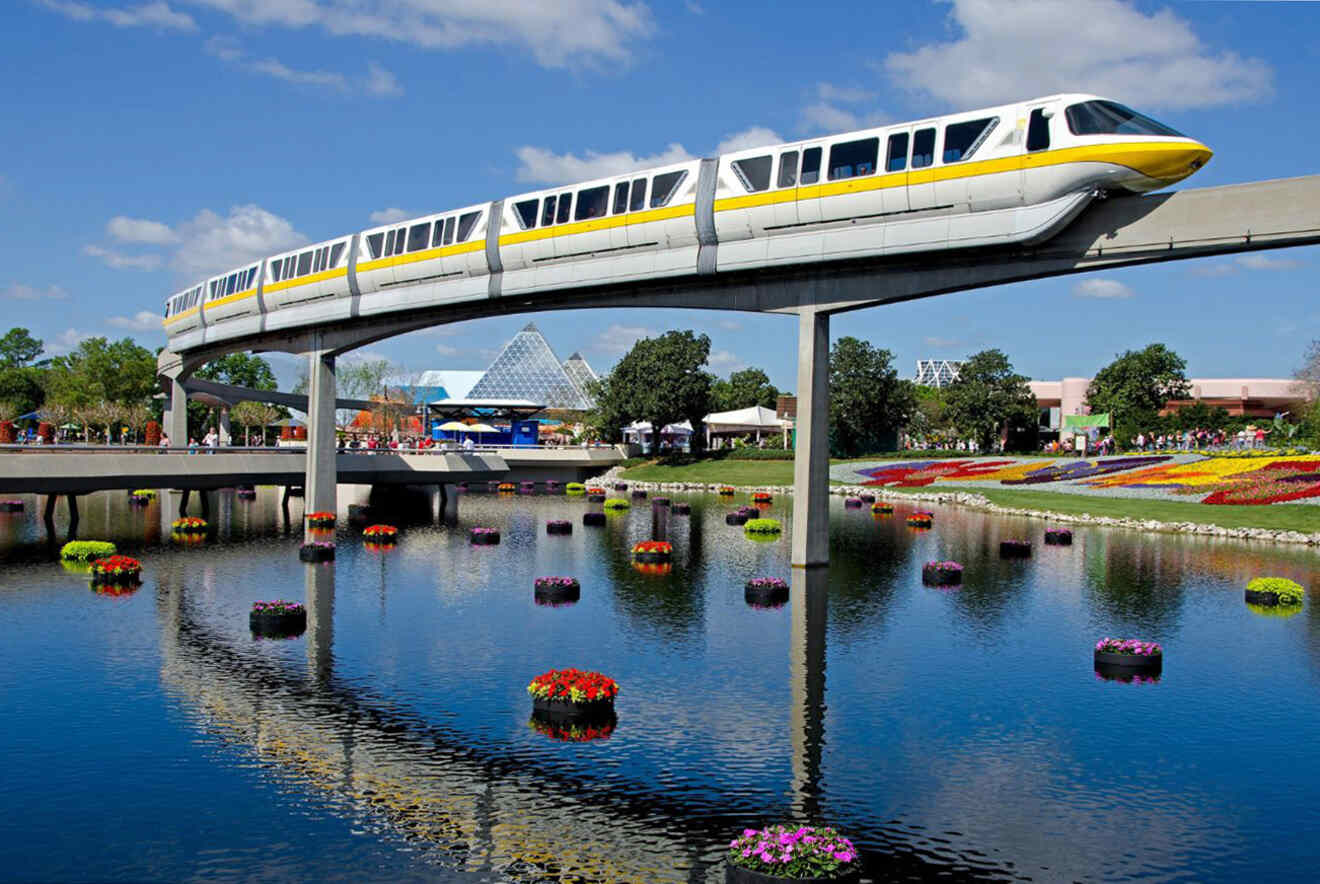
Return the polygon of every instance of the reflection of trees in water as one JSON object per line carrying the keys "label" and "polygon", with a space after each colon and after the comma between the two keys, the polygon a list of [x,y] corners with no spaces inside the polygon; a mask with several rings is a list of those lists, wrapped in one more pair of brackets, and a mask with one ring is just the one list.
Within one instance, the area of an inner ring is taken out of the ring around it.
{"label": "reflection of trees in water", "polygon": [[1096,614],[1102,620],[1114,621],[1116,625],[1165,635],[1176,625],[1184,602],[1186,575],[1192,564],[1193,547],[1173,538],[1125,532],[1106,532],[1087,539],[1084,587]]}
{"label": "reflection of trees in water", "polygon": [[854,639],[871,638],[871,633],[881,629],[893,605],[897,585],[911,557],[916,538],[904,524],[901,516],[872,516],[869,512],[847,511],[840,506],[831,507],[830,541],[832,554],[828,575],[829,592],[828,617],[830,638],[846,645]]}
{"label": "reflection of trees in water", "polygon": [[679,518],[691,522],[686,531],[670,523],[674,518],[667,509],[639,515],[648,523],[647,539],[665,539],[673,544],[672,572],[665,574],[642,573],[633,568],[628,526],[633,514],[609,515],[604,529],[609,538],[602,547],[611,580],[616,607],[633,622],[656,634],[667,643],[686,640],[703,632],[705,615],[705,595],[698,587],[704,549],[701,540],[703,515],[695,506],[691,515]]}

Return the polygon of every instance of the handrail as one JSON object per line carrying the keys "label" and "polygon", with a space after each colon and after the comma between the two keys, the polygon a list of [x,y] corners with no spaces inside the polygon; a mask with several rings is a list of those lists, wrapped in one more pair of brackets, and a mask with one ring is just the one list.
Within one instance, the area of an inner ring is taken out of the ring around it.
{"label": "handrail", "polygon": [[[93,445],[0,443],[0,453],[35,454],[43,453],[72,454],[271,454],[306,455],[307,445],[277,446],[197,446]],[[569,445],[477,445],[470,449],[433,447],[423,448],[357,448],[337,447],[337,453],[370,455],[385,454],[440,455],[517,450],[591,451],[613,449],[611,445],[589,447]]]}

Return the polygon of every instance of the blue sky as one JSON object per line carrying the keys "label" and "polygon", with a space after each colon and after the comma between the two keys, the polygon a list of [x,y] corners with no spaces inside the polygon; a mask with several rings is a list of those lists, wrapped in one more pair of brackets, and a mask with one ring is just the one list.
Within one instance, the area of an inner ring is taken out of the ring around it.
{"label": "blue sky", "polygon": [[[163,298],[186,283],[261,255],[369,226],[374,220],[438,211],[684,155],[709,155],[724,145],[761,143],[1063,91],[1096,92],[1124,101],[1209,144],[1216,158],[1185,187],[1316,173],[1320,125],[1314,79],[1320,65],[1320,5],[1300,2],[1129,3],[1112,0],[1013,2],[816,3],[439,0],[10,0],[0,13],[9,73],[0,146],[1,326],[26,325],[57,354],[89,335],[131,336],[152,349],[164,342],[158,319]],[[1315,247],[998,287],[842,315],[831,328],[893,350],[901,374],[911,377],[918,357],[957,358],[988,346],[1003,348],[1021,373],[1044,379],[1091,374],[1121,350],[1160,340],[1182,353],[1196,376],[1288,376],[1317,330]],[[638,309],[533,315],[561,357],[580,349],[600,372],[641,336],[686,327],[710,334],[717,374],[755,364],[786,390],[795,384],[796,322],[785,316]],[[469,322],[378,343],[365,355],[385,357],[408,369],[485,367],[528,315]],[[289,381],[298,369],[285,359],[277,369]]]}

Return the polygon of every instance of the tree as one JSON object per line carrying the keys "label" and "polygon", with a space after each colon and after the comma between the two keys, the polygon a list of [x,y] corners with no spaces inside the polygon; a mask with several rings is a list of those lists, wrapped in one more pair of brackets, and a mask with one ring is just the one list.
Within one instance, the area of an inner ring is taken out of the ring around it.
{"label": "tree", "polygon": [[1038,419],[1037,404],[1026,377],[1015,373],[1008,358],[997,348],[975,353],[962,363],[958,379],[946,387],[947,416],[962,436],[976,439],[980,451],[992,450],[998,440],[1006,439],[1011,432],[1029,431],[1036,426]]}
{"label": "tree", "polygon": [[269,362],[264,358],[251,354],[236,352],[207,363],[195,372],[195,377],[256,390],[277,390],[277,384],[274,372]]}
{"label": "tree", "polygon": [[231,411],[231,421],[238,424],[244,428],[244,444],[248,444],[249,434],[249,427],[258,426],[262,428],[263,442],[265,428],[281,418],[281,409],[268,404],[251,401],[243,401],[234,406]]}
{"label": "tree", "polygon": [[710,342],[709,337],[688,331],[669,331],[659,337],[639,340],[609,373],[597,383],[591,385],[596,404],[591,421],[604,438],[617,439],[621,427],[638,419],[650,420],[656,441],[663,426],[688,419],[694,428],[693,445],[699,444],[701,434],[698,430],[702,418],[710,409],[712,376],[703,369],[709,356]]}
{"label": "tree", "polygon": [[914,440],[918,447],[930,448],[955,436],[954,428],[948,417],[948,406],[944,389],[930,386],[914,385],[916,407],[907,427],[907,433]]}
{"label": "tree", "polygon": [[750,368],[730,374],[727,380],[722,379],[714,381],[711,391],[711,410],[717,412],[731,411],[756,406],[775,408],[780,391],[773,385],[764,371],[758,368]]}
{"label": "tree", "polygon": [[893,355],[888,349],[876,349],[869,343],[853,337],[842,337],[834,343],[829,359],[830,387],[829,415],[831,452],[836,456],[846,457],[896,448],[898,431],[907,424],[916,407],[914,385],[909,381],[899,379],[892,365]]}
{"label": "tree", "polygon": [[7,369],[17,368],[29,365],[44,351],[43,341],[32,337],[28,329],[20,327],[10,329],[0,340],[0,368]]}
{"label": "tree", "polygon": [[93,337],[81,342],[73,352],[53,359],[48,376],[47,394],[70,406],[83,407],[103,400],[123,404],[147,402],[156,389],[156,357],[129,338],[113,342],[103,337]]}
{"label": "tree", "polygon": [[1154,343],[1139,351],[1126,351],[1095,375],[1087,391],[1086,401],[1092,413],[1109,412],[1115,438],[1123,442],[1140,432],[1149,432],[1159,420],[1159,413],[1170,399],[1186,399],[1191,391],[1185,373],[1186,361],[1160,343]]}

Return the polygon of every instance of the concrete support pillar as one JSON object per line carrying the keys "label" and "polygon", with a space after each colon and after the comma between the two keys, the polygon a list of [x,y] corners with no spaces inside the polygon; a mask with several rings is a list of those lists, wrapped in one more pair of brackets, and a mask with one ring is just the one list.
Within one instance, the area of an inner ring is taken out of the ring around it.
{"label": "concrete support pillar", "polygon": [[167,378],[168,393],[167,408],[163,415],[163,429],[172,447],[184,447],[188,446],[187,396],[182,384],[177,378]]}
{"label": "concrete support pillar", "polygon": [[790,797],[795,821],[818,822],[821,785],[822,752],[824,743],[824,731],[826,676],[826,624],[828,612],[828,568],[794,568],[790,591],[791,627],[790,642],[790,673],[792,704],[790,715],[793,783]]}
{"label": "concrete support pillar", "polygon": [[334,563],[309,565],[305,567],[305,604],[308,616],[307,625],[306,651],[309,674],[318,686],[327,686],[333,678],[334,657],[333,653],[334,639],[335,571]]}
{"label": "concrete support pillar", "polygon": [[219,410],[218,432],[219,434],[219,445],[224,446],[230,446],[232,443],[230,417],[230,410],[228,406],[221,406]]}
{"label": "concrete support pillar", "polygon": [[791,562],[794,567],[828,564],[829,443],[828,438],[829,385],[829,316],[804,306],[799,313],[799,337],[796,439],[794,466],[794,493]]}
{"label": "concrete support pillar", "polygon": [[334,425],[336,394],[334,357],[318,349],[309,353],[308,428],[308,441],[306,457],[305,508],[307,512],[337,511],[337,497],[336,438]]}

